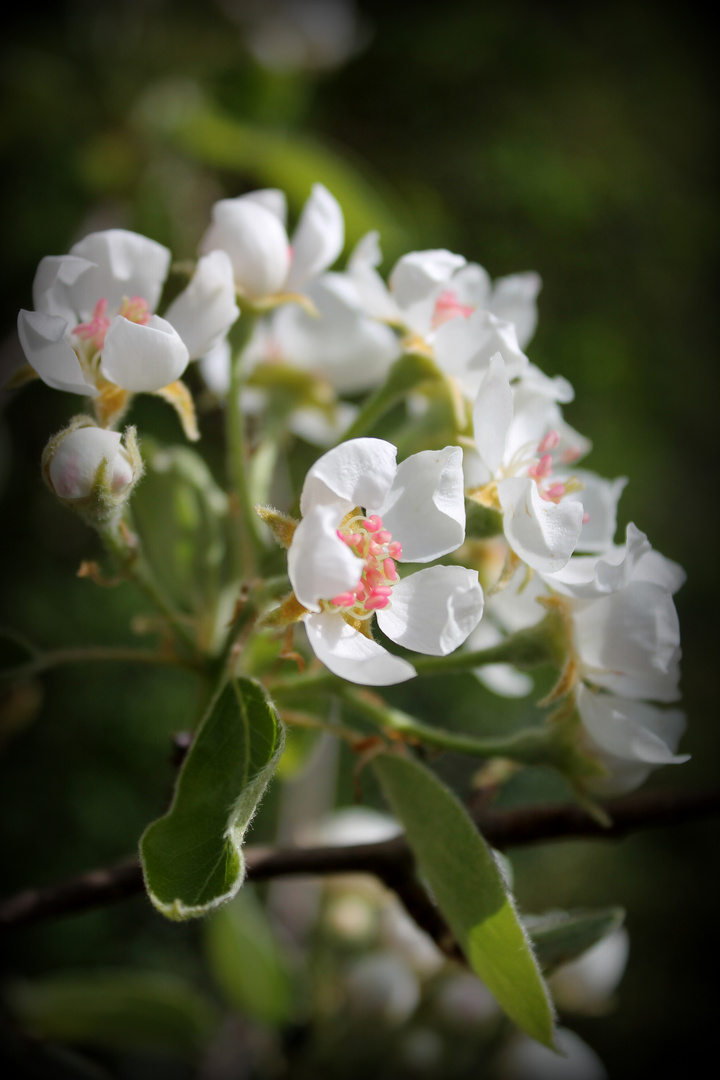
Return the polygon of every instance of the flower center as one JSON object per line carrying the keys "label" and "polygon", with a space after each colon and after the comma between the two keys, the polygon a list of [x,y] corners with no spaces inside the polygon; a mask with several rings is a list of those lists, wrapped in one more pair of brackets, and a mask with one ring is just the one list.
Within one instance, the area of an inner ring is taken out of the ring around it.
{"label": "flower center", "polygon": [[392,534],[384,528],[382,520],[377,514],[366,518],[361,514],[354,514],[337,529],[337,536],[358,556],[364,560],[364,566],[360,580],[354,588],[331,599],[330,604],[336,609],[359,620],[369,619],[374,611],[385,608],[389,605],[393,584],[399,579],[394,560],[402,558],[402,548],[400,542],[392,540]]}
{"label": "flower center", "polygon": [[[94,351],[101,352],[104,346],[106,334],[112,321],[108,313],[108,302],[107,298],[101,298],[96,304],[90,321],[80,324],[74,328],[73,333],[82,341],[86,341],[92,344]],[[126,297],[117,313],[132,322],[142,325],[148,325],[151,315],[148,304],[143,298],[135,296],[130,298]]]}
{"label": "flower center", "polygon": [[468,317],[473,314],[475,308],[471,305],[461,304],[455,292],[448,289],[441,292],[436,301],[432,321],[432,328],[436,329],[446,322],[459,316]]}

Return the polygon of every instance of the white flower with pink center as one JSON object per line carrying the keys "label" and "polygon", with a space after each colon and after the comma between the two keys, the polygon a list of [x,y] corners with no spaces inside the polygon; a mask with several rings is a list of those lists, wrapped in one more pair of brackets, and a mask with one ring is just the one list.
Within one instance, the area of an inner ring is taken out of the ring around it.
{"label": "white flower with pink center", "polygon": [[381,258],[377,233],[369,233],[357,246],[348,263],[347,274],[357,291],[363,309],[375,318],[396,326],[404,332],[406,347],[433,355],[441,370],[457,379],[464,396],[473,397],[493,355],[501,350],[513,377],[522,373],[528,362],[523,350],[533,335],[537,321],[537,297],[541,284],[539,276],[532,272],[507,276],[492,283],[486,271],[478,264],[467,264],[463,257],[442,249],[410,253],[402,257],[391,271],[388,288],[376,270]]}
{"label": "white flower with pink center", "polygon": [[546,573],[557,572],[567,563],[578,544],[586,515],[581,501],[577,498],[581,485],[574,477],[555,474],[556,465],[573,463],[587,451],[589,443],[563,421],[558,402],[572,400],[572,389],[565,379],[549,379],[532,366],[525,377],[512,384],[503,357],[498,352],[492,359],[480,387],[473,409],[473,426],[477,457],[469,454],[466,466],[468,481],[473,484],[472,495],[479,503],[502,511],[504,534],[513,551],[533,569]]}
{"label": "white flower with pink center", "polygon": [[301,497],[302,520],[297,527],[288,554],[288,572],[296,598],[308,611],[302,618],[314,653],[332,672],[352,682],[369,685],[389,685],[410,679],[416,672],[408,661],[392,654],[372,638],[370,627],[373,614],[384,634],[406,649],[432,655],[446,655],[463,643],[482,617],[483,595],[476,572],[457,566],[433,566],[402,578],[398,575],[397,562],[429,562],[456,549],[464,541],[465,519],[461,449],[454,447],[415,454],[397,466],[395,446],[383,440],[364,438],[347,441],[324,455],[308,471]]}
{"label": "white flower with pink center", "polygon": [[231,267],[227,255],[218,252],[200,261],[189,284],[171,304],[162,318],[154,314],[170,264],[170,252],[163,246],[139,234],[117,229],[89,234],[66,255],[41,259],[33,285],[34,311],[20,311],[17,328],[26,357],[41,379],[53,388],[94,397],[107,382],[130,392],[155,392],[180,378],[189,361],[200,357],[222,339],[239,314],[235,301]]}

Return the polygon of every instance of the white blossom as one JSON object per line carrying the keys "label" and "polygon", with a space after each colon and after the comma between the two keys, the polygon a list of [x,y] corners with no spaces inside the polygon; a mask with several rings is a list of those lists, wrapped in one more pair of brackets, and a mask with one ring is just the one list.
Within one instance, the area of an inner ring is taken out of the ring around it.
{"label": "white blossom", "polygon": [[205,254],[219,250],[225,251],[230,258],[236,288],[240,294],[256,301],[284,293],[302,290],[333,263],[341,252],[344,241],[344,224],[342,212],[338,203],[322,184],[314,184],[291,240],[286,231],[286,203],[284,193],[275,189],[264,189],[215,203],[212,210],[212,222],[201,243],[201,251]]}
{"label": "white blossom", "polygon": [[396,448],[384,440],[365,438],[348,441],[326,453],[311,467],[303,487],[300,506],[303,517],[296,530],[288,554],[288,571],[296,598],[308,613],[302,617],[312,649],[331,671],[353,682],[371,685],[388,685],[409,679],[416,673],[409,662],[392,654],[368,635],[370,618],[376,613],[380,628],[392,640],[409,650],[443,656],[463,643],[482,616],[483,596],[476,572],[457,566],[433,566],[400,579],[395,561],[429,562],[456,549],[464,539],[465,518],[460,448],[453,447],[416,454],[396,465]]}
{"label": "white blossom", "polygon": [[229,261],[221,252],[200,260],[189,284],[170,306],[164,319],[154,314],[170,264],[170,253],[165,247],[141,235],[118,229],[90,234],[72,248],[68,255],[47,257],[40,261],[33,285],[34,311],[21,310],[17,328],[26,357],[41,379],[53,388],[95,397],[108,382],[130,392],[157,391],[178,380],[190,360],[203,355],[221,339],[238,316]]}
{"label": "white blossom", "polygon": [[121,434],[88,425],[69,430],[59,441],[47,464],[47,474],[52,488],[59,497],[66,501],[84,500],[91,496],[96,485],[98,473],[104,462],[107,467],[107,482],[113,495],[121,495],[130,488],[136,478],[136,471],[130,456],[122,444]]}

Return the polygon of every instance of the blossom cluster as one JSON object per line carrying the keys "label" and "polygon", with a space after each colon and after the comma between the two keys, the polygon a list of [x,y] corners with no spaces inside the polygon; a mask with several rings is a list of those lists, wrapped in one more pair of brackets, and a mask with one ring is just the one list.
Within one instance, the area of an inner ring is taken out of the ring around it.
{"label": "blossom cluster", "polygon": [[[683,713],[667,706],[679,698],[679,628],[672,596],[683,582],[683,570],[653,550],[645,535],[631,523],[624,544],[615,541],[617,507],[626,479],[605,479],[578,465],[591,443],[567,423],[562,412],[575,393],[565,377],[548,377],[526,355],[537,323],[538,274],[521,272],[493,281],[482,267],[444,249],[404,254],[384,281],[378,235],[371,232],[360,241],[341,270],[331,270],[345,245],[342,209],[325,187],[316,183],[293,233],[287,234],[285,196],[271,189],[216,202],[191,280],[167,306],[160,302],[172,255],[155,241],[120,229],[91,234],[66,255],[42,259],[33,286],[34,310],[20,312],[19,333],[28,363],[48,386],[89,397],[96,414],[56,440],[45,471],[50,485],[67,501],[88,501],[102,463],[107,506],[119,506],[142,472],[115,430],[137,392],[159,394],[177,409],[189,438],[198,437],[193,401],[181,378],[190,362],[197,359],[206,384],[218,397],[231,392],[229,331],[239,317],[255,320],[244,354],[240,399],[227,405],[263,417],[279,384],[295,388],[282,414],[289,430],[324,450],[307,474],[299,499],[300,521],[284,525],[291,595],[278,610],[275,627],[302,623],[315,656],[339,678],[373,687],[399,683],[417,674],[407,652],[442,657],[461,647],[476,653],[540,622],[551,608],[565,627],[566,662],[554,697],[578,718],[579,742],[601,768],[588,785],[600,792],[629,790],[657,765],[686,760],[675,753],[684,725]],[[500,694],[528,693],[529,677],[507,665],[478,667],[478,676]],[[398,433],[414,452],[400,455],[393,442],[372,436],[374,422],[392,406],[403,409]],[[466,541],[466,506],[480,507],[495,534],[491,539]],[[403,362],[409,373],[400,393],[388,389]],[[402,651],[392,651],[373,635],[373,625]],[[406,574],[405,563],[424,565]]]}

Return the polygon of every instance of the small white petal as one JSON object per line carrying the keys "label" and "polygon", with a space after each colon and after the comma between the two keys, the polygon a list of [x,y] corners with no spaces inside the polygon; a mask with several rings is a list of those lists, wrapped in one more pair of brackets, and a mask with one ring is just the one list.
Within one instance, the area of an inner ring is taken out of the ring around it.
{"label": "small white petal", "polygon": [[390,322],[401,322],[402,318],[400,310],[376,268],[382,260],[377,231],[372,231],[359,241],[348,260],[347,273],[356,290],[361,308],[368,316]]}
{"label": "small white petal", "polygon": [[541,498],[536,484],[531,478],[513,478],[498,482],[498,494],[503,512],[503,526],[506,538],[515,553],[534,569],[548,574],[558,572],[568,562],[577,544],[582,526],[583,509],[581,503],[564,500],[557,505]]}
{"label": "small white petal", "polygon": [[155,311],[170,264],[171,253],[167,248],[142,235],[122,229],[112,229],[91,234],[72,247],[70,253],[88,260],[97,265],[95,269],[80,276],[71,290],[72,299],[81,321],[89,320],[99,299],[107,299],[110,314],[119,308],[125,298],[139,297],[146,301],[150,311]]}
{"label": "small white petal", "polygon": [[163,318],[175,328],[185,344],[191,360],[197,359],[211,351],[221,342],[240,313],[235,300],[235,290],[232,265],[226,251],[217,250],[199,259],[196,269],[188,285],[169,306]]}
{"label": "small white petal", "polygon": [[343,513],[335,506],[320,506],[313,507],[297,526],[288,553],[288,575],[296,597],[303,606],[314,612],[320,612],[320,599],[328,600],[355,587],[361,579],[364,563],[336,534]]}
{"label": "small white petal", "polygon": [[221,200],[213,205],[213,221],[201,242],[201,250],[205,255],[216,249],[226,250],[232,263],[235,282],[239,289],[254,298],[267,296],[278,292],[284,287],[290,264],[290,251],[286,231],[275,214],[251,199],[241,198]]}
{"label": "small white petal", "polygon": [[592,682],[624,697],[668,702],[678,699],[680,637],[678,617],[670,594],[660,586],[642,581],[632,581],[624,588],[593,601],[577,601],[573,610],[576,649],[588,677]]}
{"label": "small white petal", "polygon": [[396,460],[397,449],[385,440],[370,438],[360,438],[347,441],[327,452],[316,461],[307,474],[301,494],[300,507],[303,517],[316,505],[341,502],[346,511],[358,506],[367,508],[381,505],[390,489],[397,471]]}
{"label": "small white petal", "polygon": [[78,280],[85,274],[96,269],[94,264],[86,259],[71,255],[44,257],[38,266],[33,283],[33,303],[36,311],[61,317],[72,327],[78,323],[78,311],[74,303],[73,290]]}
{"label": "small white petal", "polygon": [[202,376],[208,388],[215,394],[222,398],[229,390],[230,377],[231,350],[228,340],[222,340],[200,360],[200,368]]}
{"label": "small white petal", "polygon": [[478,624],[482,615],[484,599],[477,572],[460,566],[437,566],[419,571],[397,582],[393,588],[390,606],[377,612],[378,623],[384,633],[399,645],[417,652],[438,656],[447,655],[461,645]]}
{"label": "small white petal", "polygon": [[312,189],[292,238],[292,260],[286,286],[288,290],[298,290],[314,277],[326,270],[337,259],[344,245],[344,223],[342,211],[337,201],[322,184],[316,183]]}
{"label": "small white petal", "polygon": [[153,316],[147,325],[141,325],[130,321],[122,316],[115,316],[106,334],[101,366],[105,377],[130,392],[152,392],[162,388],[175,381],[182,375],[188,362],[188,350],[175,329],[163,319]]}
{"label": "small white petal", "polygon": [[294,409],[287,420],[291,431],[312,445],[323,448],[332,446],[342,438],[343,434],[355,419],[359,411],[357,407],[339,400],[330,413],[326,410],[311,406]]}
{"label": "small white petal", "polygon": [[646,536],[633,523],[629,523],[626,530],[626,544],[611,547],[600,556],[581,556],[572,558],[565,567],[547,577],[548,584],[559,592],[577,599],[594,599],[625,587],[635,576],[640,561],[652,548]]}
{"label": "small white petal", "polygon": [[[582,502],[584,514],[590,519],[583,524],[576,550],[587,552],[605,552],[612,547],[617,525],[617,503],[628,481],[624,476],[611,480],[602,478],[587,470],[574,470],[572,474],[582,485],[582,490],[568,495],[569,500]],[[570,473],[558,471],[553,474],[553,479],[562,482],[570,478]]]}
{"label": "small white petal", "polygon": [[463,542],[465,533],[465,512],[462,465],[462,449],[450,446],[438,451],[425,451],[412,455],[399,465],[390,489],[381,501],[365,503],[368,511],[379,514],[385,526],[402,545],[402,562],[427,562],[453,551]]}
{"label": "small white petal", "polygon": [[92,493],[98,470],[104,459],[108,462],[111,487],[116,492],[120,492],[132,482],[133,470],[128,456],[121,444],[121,437],[119,433],[91,426],[71,430],[61,441],[50,462],[48,470],[53,489],[62,499],[73,500],[86,498]]}
{"label": "small white petal", "polygon": [[492,295],[488,307],[492,313],[514,325],[519,345],[524,349],[532,338],[536,328],[538,316],[536,298],[542,286],[541,277],[533,272],[526,272],[497,279],[494,284]]}
{"label": "small white petal", "polygon": [[287,202],[286,197],[283,191],[278,189],[259,189],[239,197],[243,200],[255,203],[272,213],[278,220],[285,229],[287,221]]}
{"label": "small white petal", "polygon": [[679,710],[662,710],[645,702],[630,700],[611,694],[597,693],[581,685],[577,692],[577,706],[584,725],[599,748],[616,758],[657,766],[672,763],[681,763],[689,760],[689,755],[675,755],[674,751],[685,728],[685,715]]}
{"label": "small white petal", "polygon": [[632,580],[647,581],[659,585],[672,594],[678,591],[686,581],[687,575],[684,569],[678,564],[654,550],[649,550],[638,560]]}
{"label": "small white petal", "polygon": [[476,391],[495,354],[500,352],[506,365],[508,378],[515,378],[523,373],[528,363],[527,358],[518,345],[513,325],[500,319],[486,311],[476,311],[467,318],[455,318],[440,326],[434,338],[435,357],[439,366],[446,372],[459,378],[467,391]]}
{"label": "small white petal", "polygon": [[390,276],[390,287],[396,302],[403,309],[409,309],[434,294],[437,286],[449,281],[454,271],[464,266],[466,261],[463,257],[442,249],[408,253],[397,262]]}
{"label": "small white petal", "polygon": [[508,434],[513,419],[514,403],[513,391],[508,378],[504,361],[500,353],[496,353],[491,359],[489,369],[482,382],[473,409],[473,425],[474,439],[479,453],[484,463],[493,475],[497,472],[503,461]]}
{"label": "small white petal", "polygon": [[66,340],[67,323],[62,317],[43,313],[21,310],[18,319],[18,334],[27,360],[43,381],[53,388],[68,392],[93,396],[97,394],[96,388],[85,381],[82,369],[76,354]]}
{"label": "small white petal", "polygon": [[320,614],[304,616],[304,622],[310,644],[315,654],[328,669],[340,677],[357,684],[375,686],[393,685],[407,680],[415,676],[415,670],[409,662],[390,653],[383,647],[354,629],[339,615]]}

